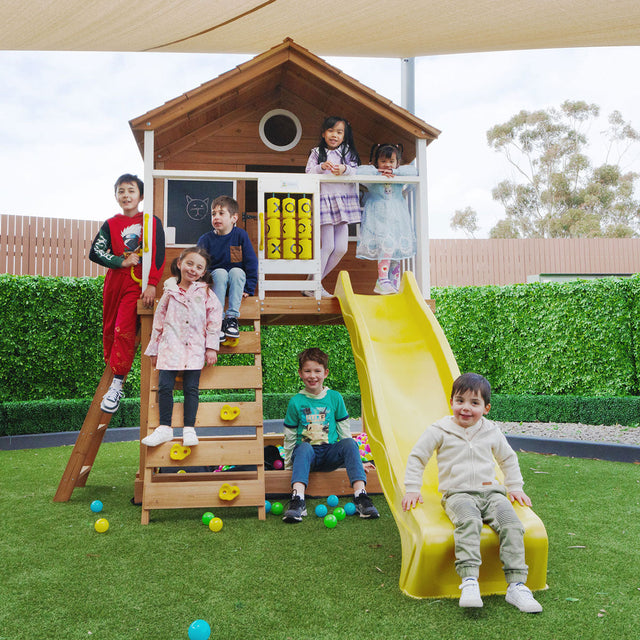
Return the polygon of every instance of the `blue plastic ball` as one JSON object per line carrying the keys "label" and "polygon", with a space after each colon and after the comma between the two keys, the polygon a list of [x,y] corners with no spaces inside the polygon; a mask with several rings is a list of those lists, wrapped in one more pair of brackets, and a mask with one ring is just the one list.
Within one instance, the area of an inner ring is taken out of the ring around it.
{"label": "blue plastic ball", "polygon": [[354,503],[353,502],[349,502],[345,504],[344,509],[346,515],[351,516],[355,514],[356,512],[356,508]]}
{"label": "blue plastic ball", "polygon": [[266,513],[269,513],[271,510],[271,502],[268,500],[266,500],[265,503],[265,509]]}
{"label": "blue plastic ball", "polygon": [[90,508],[92,512],[97,513],[101,512],[103,508],[103,503],[99,500],[95,500],[91,503]]}
{"label": "blue plastic ball", "polygon": [[317,517],[323,518],[327,515],[328,511],[327,506],[323,504],[318,504],[315,508],[315,513]]}
{"label": "blue plastic ball", "polygon": [[210,626],[205,620],[200,619],[191,623],[188,630],[188,636],[190,640],[207,640],[210,636],[211,631]]}
{"label": "blue plastic ball", "polygon": [[327,504],[331,507],[337,507],[339,503],[339,498],[335,495],[330,495],[327,499]]}

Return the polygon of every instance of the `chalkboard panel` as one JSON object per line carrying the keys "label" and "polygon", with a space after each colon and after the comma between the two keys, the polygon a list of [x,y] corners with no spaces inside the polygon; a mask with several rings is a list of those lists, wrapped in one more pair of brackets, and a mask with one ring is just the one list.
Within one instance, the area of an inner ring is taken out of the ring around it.
{"label": "chalkboard panel", "polygon": [[175,245],[195,245],[200,236],[212,230],[211,219],[211,206],[216,197],[223,195],[234,197],[234,181],[177,180],[168,180],[167,191],[167,204],[166,227],[175,227]]}

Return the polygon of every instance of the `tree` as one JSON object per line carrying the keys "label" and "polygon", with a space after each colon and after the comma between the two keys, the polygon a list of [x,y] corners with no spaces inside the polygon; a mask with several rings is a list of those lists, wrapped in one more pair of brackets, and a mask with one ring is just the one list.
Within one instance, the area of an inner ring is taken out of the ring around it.
{"label": "tree", "polygon": [[468,237],[474,238],[479,228],[478,224],[477,213],[472,207],[467,207],[464,209],[455,211],[454,215],[452,216],[450,226],[455,230],[463,230]]}
{"label": "tree", "polygon": [[603,134],[607,143],[603,164],[594,167],[587,154],[589,125],[599,116],[599,106],[581,101],[565,101],[560,107],[530,112],[523,110],[505,123],[496,125],[487,132],[488,143],[494,150],[503,154],[515,172],[517,178],[504,180],[493,189],[493,197],[503,205],[506,215],[490,232],[490,238],[539,237],[636,237],[640,230],[640,203],[634,196],[634,189],[639,173],[625,172],[621,165],[622,158],[640,139],[640,134],[615,110],[608,118],[609,127]]}

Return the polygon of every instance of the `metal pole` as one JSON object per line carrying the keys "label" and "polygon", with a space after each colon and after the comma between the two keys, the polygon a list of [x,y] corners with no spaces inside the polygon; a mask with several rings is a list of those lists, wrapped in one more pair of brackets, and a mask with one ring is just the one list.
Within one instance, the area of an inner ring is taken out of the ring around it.
{"label": "metal pole", "polygon": [[415,58],[403,58],[401,61],[401,106],[415,115]]}

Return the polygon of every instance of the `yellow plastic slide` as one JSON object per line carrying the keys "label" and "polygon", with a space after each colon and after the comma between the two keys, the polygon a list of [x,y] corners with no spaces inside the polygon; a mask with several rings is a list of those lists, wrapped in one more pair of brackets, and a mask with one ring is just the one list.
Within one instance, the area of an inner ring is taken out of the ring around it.
{"label": "yellow plastic slide", "polygon": [[[335,293],[340,302],[345,323],[350,334],[361,389],[364,423],[382,487],[400,533],[402,549],[402,564],[399,585],[404,593],[415,598],[459,597],[459,579],[454,568],[453,527],[440,504],[435,453],[427,466],[422,489],[424,504],[409,512],[402,512],[401,501],[404,491],[403,479],[408,454],[426,427],[450,412],[448,401],[453,381],[460,372],[442,329],[422,297],[412,273],[404,272],[399,294],[383,296],[354,295],[348,274],[341,271]],[[532,510],[515,505],[517,513],[525,527],[526,560],[529,567],[528,585],[533,591],[546,588],[548,541],[544,525]],[[484,595],[505,593],[507,587],[499,558],[498,536],[486,525],[482,532],[481,551],[483,560],[479,578],[481,591]]]}

